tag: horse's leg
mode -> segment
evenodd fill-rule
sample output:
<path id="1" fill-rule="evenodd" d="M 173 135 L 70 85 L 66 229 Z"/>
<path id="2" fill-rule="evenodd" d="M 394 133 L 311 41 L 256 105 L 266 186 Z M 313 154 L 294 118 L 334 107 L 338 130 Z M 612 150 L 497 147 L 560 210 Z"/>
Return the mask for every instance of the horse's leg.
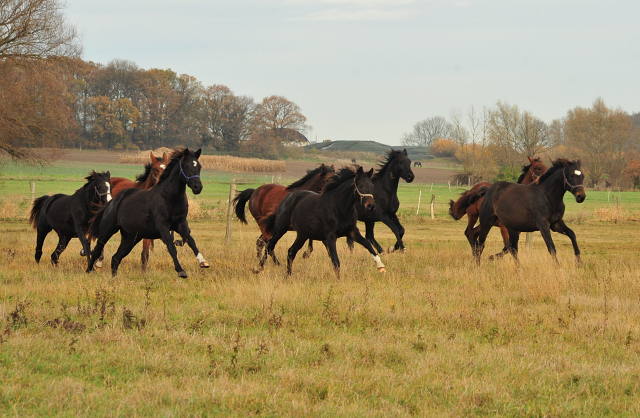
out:
<path id="1" fill-rule="evenodd" d="M 348 248 L 350 252 L 353 252 L 354 246 L 354 241 L 349 237 L 347 237 L 347 242 Z"/>
<path id="2" fill-rule="evenodd" d="M 142 270 L 145 271 L 147 267 L 150 254 L 150 249 L 152 245 L 153 241 L 149 239 L 143 239 L 143 248 L 141 254 L 141 260 Z"/>
<path id="3" fill-rule="evenodd" d="M 502 251 L 489 257 L 490 260 L 498 259 L 502 257 L 508 252 L 510 251 L 510 237 L 509 233 L 506 228 L 501 224 L 503 223 L 498 223 L 498 225 L 503 241 L 504 246 Z"/>
<path id="4" fill-rule="evenodd" d="M 103 250 L 104 246 L 108 241 L 120 228 L 116 225 L 112 225 L 108 230 L 101 221 L 100 227 L 101 225 L 99 236 L 97 240 L 93 250 L 91 251 L 91 255 L 86 272 L 89 273 L 94 269 L 94 265 L 97 266 L 99 262 L 101 267 L 101 261 L 104 257 L 103 254 Z"/>
<path id="5" fill-rule="evenodd" d="M 61 235 L 59 235 L 59 240 L 55 250 L 54 251 L 51 255 L 51 261 L 54 266 L 57 265 L 60 256 L 67 246 L 70 240 L 70 239 L 65 236 Z"/>
<path id="6" fill-rule="evenodd" d="M 177 257 L 177 250 L 170 232 L 169 227 L 161 226 L 163 227 L 158 228 L 161 238 L 167 249 L 174 263 L 174 267 L 176 272 L 178 272 L 178 276 L 182 278 L 187 278 L 188 276 L 180 264 Z"/>
<path id="7" fill-rule="evenodd" d="M 375 251 L 369 240 L 362 236 L 357 227 L 351 232 L 351 235 L 356 243 L 357 242 L 368 250 L 376 263 L 378 271 L 382 273 L 386 272 L 386 269 L 384 265 L 381 261 L 380 257 Z"/>
<path id="8" fill-rule="evenodd" d="M 262 254 L 264 249 L 266 245 L 266 242 L 263 240 L 262 235 L 256 240 L 256 250 L 257 258 L 260 260 L 262 258 Z"/>
<path id="9" fill-rule="evenodd" d="M 124 257 L 128 255 L 134 247 L 141 239 L 135 236 L 137 235 L 121 234 L 121 241 L 119 246 L 116 252 L 113 256 L 111 262 L 112 276 L 116 276 L 119 265 Z"/>
<path id="10" fill-rule="evenodd" d="M 579 266 L 581 264 L 580 251 L 577 242 L 575 234 L 564 222 L 562 219 L 551 226 L 551 230 L 563 234 L 567 236 L 571 239 L 572 244 L 576 258 L 576 262 Z"/>
<path id="11" fill-rule="evenodd" d="M 397 237 L 400 237 L 399 238 L 394 246 L 394 251 L 396 250 L 400 250 L 405 253 L 405 249 L 403 241 L 403 237 L 405 233 L 405 229 L 400 223 L 398 218 L 396 214 L 395 213 L 389 216 L 394 225 L 396 226 L 397 230 Z"/>
<path id="12" fill-rule="evenodd" d="M 396 250 L 396 249 L 400 249 L 404 250 L 404 245 L 402 241 L 402 237 L 400 236 L 400 232 L 398 228 L 393 219 L 396 215 L 391 216 L 381 212 L 380 217 L 380 221 L 384 223 L 394 234 L 396 238 L 396 243 L 392 246 L 389 247 L 387 251 L 390 253 Z M 369 232 L 367 227 L 367 238 L 371 241 L 369 237 Z"/>
<path id="13" fill-rule="evenodd" d="M 539 230 L 547 247 L 548 251 L 556 264 L 559 264 L 557 258 L 556 253 L 556 249 L 551 236 L 550 230 L 550 226 L 546 220 L 538 220 L 537 225 Z"/>
<path id="14" fill-rule="evenodd" d="M 507 230 L 509 241 L 507 248 L 507 251 L 510 252 L 514 259 L 517 265 L 519 265 L 518 254 L 518 245 L 520 232 L 513 230 Z"/>
<path id="15" fill-rule="evenodd" d="M 37 239 L 35 253 L 35 259 L 37 263 L 39 263 L 42 255 L 42 249 L 45 239 L 48 234 L 53 229 L 47 224 L 40 224 L 39 222 L 37 230 Z"/>
<path id="16" fill-rule="evenodd" d="M 177 232 L 181 235 L 183 241 L 187 243 L 194 253 L 199 264 L 200 268 L 209 268 L 210 266 L 201 253 L 198 249 L 194 239 L 191 234 L 190 229 L 188 225 L 188 221 L 186 219 L 179 223 L 177 228 Z"/>
<path id="17" fill-rule="evenodd" d="M 365 221 L 366 238 L 377 252 L 377 254 L 384 254 L 384 250 L 383 249 L 375 239 L 374 236 L 374 230 L 375 222 L 371 221 Z"/>
<path id="18" fill-rule="evenodd" d="M 262 256 L 259 262 L 259 266 L 253 269 L 253 273 L 258 273 L 264 269 L 264 265 L 269 254 L 273 257 L 274 250 L 277 243 L 287 231 L 287 228 L 284 228 L 284 230 L 278 230 L 276 224 L 276 228 L 273 234 L 269 240 L 266 245 L 265 251 Z"/>
<path id="19" fill-rule="evenodd" d="M 295 258 L 297 253 L 302 247 L 306 241 L 306 237 L 302 237 L 299 233 L 294 242 L 288 250 L 287 267 L 287 275 L 291 275 L 292 271 L 292 264 Z"/>
<path id="20" fill-rule="evenodd" d="M 337 254 L 336 241 L 336 237 L 328 237 L 323 242 L 326 247 L 332 262 L 337 279 L 340 280 L 340 262 Z"/>
<path id="21" fill-rule="evenodd" d="M 481 220 L 480 225 L 480 233 L 479 231 L 477 242 L 474 242 L 475 245 L 472 250 L 475 259 L 478 266 L 480 265 L 481 256 L 484 249 L 485 243 L 487 236 L 498 217 L 493 216 L 489 221 L 485 221 Z"/>
<path id="22" fill-rule="evenodd" d="M 310 257 L 312 252 L 313 252 L 313 240 L 309 239 L 308 250 L 303 253 L 303 258 L 307 259 L 308 258 Z"/>
<path id="23" fill-rule="evenodd" d="M 76 233 L 80 241 L 85 255 L 87 260 L 88 264 L 90 260 L 90 244 L 88 240 L 86 238 L 86 231 L 83 231 L 78 222 L 75 222 L 75 219 L 74 219 Z"/>

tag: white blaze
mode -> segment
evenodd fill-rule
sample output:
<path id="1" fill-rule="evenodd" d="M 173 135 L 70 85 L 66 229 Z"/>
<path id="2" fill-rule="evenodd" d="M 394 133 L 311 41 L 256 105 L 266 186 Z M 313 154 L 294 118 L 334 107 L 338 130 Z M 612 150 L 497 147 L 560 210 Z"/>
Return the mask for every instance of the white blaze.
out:
<path id="1" fill-rule="evenodd" d="M 197 161 L 193 161 L 193 166 L 196 167 L 197 165 Z"/>
<path id="2" fill-rule="evenodd" d="M 582 174 L 580 170 L 575 170 L 575 174 L 579 176 L 580 175 Z"/>
<path id="3" fill-rule="evenodd" d="M 161 168 L 164 170 L 166 167 L 164 164 L 161 164 L 160 167 Z"/>
<path id="4" fill-rule="evenodd" d="M 107 188 L 107 192 L 106 197 L 108 203 L 112 198 L 110 190 L 110 184 L 109 182 L 105 182 L 105 184 Z"/>

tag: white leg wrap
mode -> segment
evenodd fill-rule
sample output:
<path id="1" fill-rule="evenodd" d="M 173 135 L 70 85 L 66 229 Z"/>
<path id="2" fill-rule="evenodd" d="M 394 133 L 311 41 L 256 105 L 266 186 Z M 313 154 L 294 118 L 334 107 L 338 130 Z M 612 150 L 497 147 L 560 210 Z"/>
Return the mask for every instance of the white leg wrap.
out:
<path id="1" fill-rule="evenodd" d="M 201 253 L 197 253 L 199 254 L 196 256 L 196 260 L 197 259 L 199 263 L 202 263 L 206 261 L 202 254 Z"/>
<path id="2" fill-rule="evenodd" d="M 376 256 L 372 256 L 377 265 L 377 268 L 383 268 L 385 267 L 381 260 L 379 255 L 374 255 Z"/>

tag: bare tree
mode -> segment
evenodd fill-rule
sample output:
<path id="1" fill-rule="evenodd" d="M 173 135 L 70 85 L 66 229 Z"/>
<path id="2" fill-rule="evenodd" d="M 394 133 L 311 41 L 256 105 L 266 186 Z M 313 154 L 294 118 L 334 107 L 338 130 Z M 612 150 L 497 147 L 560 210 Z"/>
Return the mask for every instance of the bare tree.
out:
<path id="1" fill-rule="evenodd" d="M 307 118 L 303 115 L 299 106 L 295 103 L 281 96 L 274 95 L 263 99 L 263 101 L 256 106 L 254 120 L 256 129 L 260 131 L 270 131 L 273 136 L 278 137 L 283 130 L 293 130 L 301 133 L 307 131 L 310 127 L 306 124 Z"/>
<path id="2" fill-rule="evenodd" d="M 402 144 L 406 146 L 431 146 L 436 139 L 450 139 L 452 134 L 452 126 L 444 117 L 436 116 L 420 121 L 415 124 L 411 133 L 405 133 L 401 138 Z"/>
<path id="3" fill-rule="evenodd" d="M 252 98 L 247 96 L 237 96 L 227 87 L 223 85 L 213 85 L 205 89 L 203 94 L 204 102 L 202 118 L 207 132 L 203 134 L 203 141 L 205 145 L 210 141 L 217 149 L 232 150 L 237 150 L 240 142 L 247 139 L 249 134 L 249 127 L 252 120 L 253 112 L 255 105 Z"/>

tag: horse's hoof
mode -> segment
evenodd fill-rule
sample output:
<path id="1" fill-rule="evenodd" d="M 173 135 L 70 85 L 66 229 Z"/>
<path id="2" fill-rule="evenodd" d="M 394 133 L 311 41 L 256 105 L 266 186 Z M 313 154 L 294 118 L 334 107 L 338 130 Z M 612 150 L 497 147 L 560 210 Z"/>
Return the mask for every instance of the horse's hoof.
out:
<path id="1" fill-rule="evenodd" d="M 378 270 L 379 273 L 386 273 L 387 271 L 385 267 L 379 267 Z"/>
<path id="2" fill-rule="evenodd" d="M 81 249 L 80 252 L 80 256 L 84 257 L 85 256 L 85 252 L 84 249 Z"/>
<path id="3" fill-rule="evenodd" d="M 407 252 L 406 248 L 402 248 L 399 250 L 401 254 L 405 254 Z"/>
<path id="4" fill-rule="evenodd" d="M 493 255 L 490 255 L 488 259 L 491 261 L 493 261 L 497 258 Z"/>
<path id="5" fill-rule="evenodd" d="M 253 268 L 252 271 L 255 274 L 259 274 L 262 270 L 258 268 Z"/>
<path id="6" fill-rule="evenodd" d="M 175 240 L 174 242 L 174 246 L 178 247 L 182 247 L 184 245 L 184 241 L 182 240 Z"/>
<path id="7" fill-rule="evenodd" d="M 201 268 L 209 268 L 210 266 L 208 262 L 204 261 L 202 262 L 200 262 L 199 265 Z"/>
<path id="8" fill-rule="evenodd" d="M 179 273 L 178 271 L 178 276 L 181 278 L 187 278 L 188 276 L 186 272 L 184 271 L 180 271 Z"/>
<path id="9" fill-rule="evenodd" d="M 395 247 L 394 246 L 390 246 L 387 250 L 387 253 L 393 253 L 395 251 Z"/>
<path id="10" fill-rule="evenodd" d="M 311 255 L 312 254 L 308 252 L 304 252 L 303 254 L 303 258 L 306 259 L 310 257 Z"/>
<path id="11" fill-rule="evenodd" d="M 100 261 L 96 261 L 94 265 L 95 268 L 101 268 L 103 267 L 103 263 Z"/>

